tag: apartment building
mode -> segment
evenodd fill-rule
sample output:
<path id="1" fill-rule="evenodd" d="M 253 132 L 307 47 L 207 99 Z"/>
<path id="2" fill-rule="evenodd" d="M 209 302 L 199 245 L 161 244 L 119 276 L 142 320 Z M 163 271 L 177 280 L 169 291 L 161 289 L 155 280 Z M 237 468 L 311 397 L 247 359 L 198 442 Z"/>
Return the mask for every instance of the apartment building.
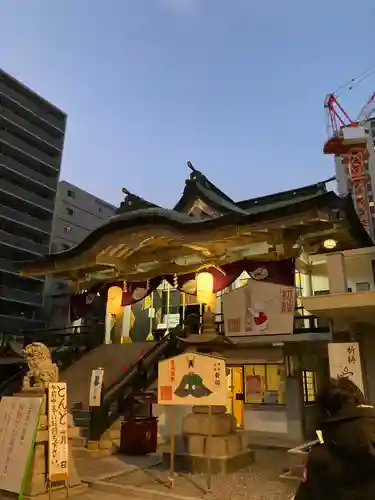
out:
<path id="1" fill-rule="evenodd" d="M 342 367 L 343 376 L 350 376 L 364 391 L 371 404 L 375 404 L 375 338 L 374 334 L 375 322 L 375 247 L 350 250 L 312 257 L 309 266 L 309 284 L 304 293 L 303 303 L 308 312 L 330 321 L 331 329 L 331 341 L 338 350 L 338 343 L 350 345 L 342 353 L 342 358 L 334 362 Z"/>
<path id="2" fill-rule="evenodd" d="M 49 251 L 56 193 L 60 174 L 67 117 L 65 113 L 4 71 L 0 69 L 0 326 L 1 331 L 17 333 L 21 330 L 42 327 L 45 321 L 42 310 L 44 283 L 44 278 L 20 277 L 15 267 L 14 262 L 31 260 L 45 254 Z"/>
<path id="3" fill-rule="evenodd" d="M 50 248 L 52 253 L 65 251 L 81 242 L 86 236 L 110 217 L 115 214 L 116 207 L 78 187 L 66 181 L 60 181 L 58 187 L 56 198 L 55 209 Z M 68 308 L 70 304 L 66 295 L 67 285 L 64 280 L 56 280 L 49 277 L 46 279 L 45 294 L 45 309 L 49 327 L 60 328 L 66 326 L 69 320 Z"/>

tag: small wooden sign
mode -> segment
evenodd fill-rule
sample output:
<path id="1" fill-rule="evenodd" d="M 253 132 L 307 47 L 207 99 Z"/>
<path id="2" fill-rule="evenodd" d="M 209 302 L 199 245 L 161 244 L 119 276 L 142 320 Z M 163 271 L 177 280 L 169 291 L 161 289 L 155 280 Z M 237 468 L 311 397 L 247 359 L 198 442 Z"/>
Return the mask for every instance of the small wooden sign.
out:
<path id="1" fill-rule="evenodd" d="M 103 382 L 104 371 L 101 367 L 96 369 L 92 370 L 91 380 L 90 384 L 89 401 L 89 407 L 96 407 L 100 406 L 101 402 L 101 394 Z"/>
<path id="2" fill-rule="evenodd" d="M 31 462 L 33 454 L 42 400 L 40 397 L 20 397 L 13 396 L 1 398 L 0 405 L 0 490 L 18 494 L 18 498 L 21 500 L 28 476 Z"/>
<path id="3" fill-rule="evenodd" d="M 158 404 L 165 405 L 184 405 L 207 406 L 214 405 L 225 406 L 228 399 L 226 377 L 226 368 L 224 359 L 215 356 L 193 353 L 186 353 L 159 362 L 158 377 Z"/>
<path id="4" fill-rule="evenodd" d="M 48 447 L 49 450 L 48 457 L 49 462 L 48 471 L 49 482 L 54 482 L 67 481 L 68 475 L 68 416 L 67 393 L 67 385 L 63 382 L 57 383 L 50 383 L 48 389 L 48 434 L 49 432 Z"/>

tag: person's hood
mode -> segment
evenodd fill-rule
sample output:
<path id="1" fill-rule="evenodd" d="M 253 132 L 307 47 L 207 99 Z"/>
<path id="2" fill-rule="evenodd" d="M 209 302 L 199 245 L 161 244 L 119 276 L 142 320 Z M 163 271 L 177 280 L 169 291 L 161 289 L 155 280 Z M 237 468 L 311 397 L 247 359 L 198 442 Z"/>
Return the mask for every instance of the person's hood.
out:
<path id="1" fill-rule="evenodd" d="M 340 422 L 349 421 L 358 419 L 365 418 L 375 419 L 375 407 L 368 405 L 360 405 L 358 406 L 351 406 L 343 409 L 333 415 L 328 417 L 324 422 L 324 426 L 331 425 Z"/>
<path id="2" fill-rule="evenodd" d="M 333 445 L 343 453 L 353 456 L 365 455 L 375 461 L 375 409 L 371 406 L 362 405 L 355 407 L 348 407 L 333 415 L 326 419 L 322 427 L 323 439 L 325 443 Z"/>

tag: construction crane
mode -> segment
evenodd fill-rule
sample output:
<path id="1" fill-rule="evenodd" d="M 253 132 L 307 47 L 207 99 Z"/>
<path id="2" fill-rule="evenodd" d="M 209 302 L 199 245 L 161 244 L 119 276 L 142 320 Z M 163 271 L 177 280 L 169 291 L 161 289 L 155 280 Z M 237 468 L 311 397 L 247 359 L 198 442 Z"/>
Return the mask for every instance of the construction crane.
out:
<path id="1" fill-rule="evenodd" d="M 362 108 L 356 120 L 352 119 L 339 102 L 337 93 L 327 94 L 324 104 L 328 117 L 329 138 L 324 145 L 323 152 L 337 157 L 341 157 L 343 166 L 347 167 L 348 173 L 349 190 L 352 194 L 357 213 L 361 222 L 369 234 L 373 237 L 372 216 L 368 193 L 368 186 L 370 179 L 367 167 L 369 156 L 373 150 L 373 146 L 363 125 L 372 115 L 375 111 L 375 91 Z M 353 89 L 353 85 L 359 78 L 351 80 L 349 90 Z M 368 150 L 372 147 L 372 151 Z M 372 71 L 374 72 L 375 66 Z"/>

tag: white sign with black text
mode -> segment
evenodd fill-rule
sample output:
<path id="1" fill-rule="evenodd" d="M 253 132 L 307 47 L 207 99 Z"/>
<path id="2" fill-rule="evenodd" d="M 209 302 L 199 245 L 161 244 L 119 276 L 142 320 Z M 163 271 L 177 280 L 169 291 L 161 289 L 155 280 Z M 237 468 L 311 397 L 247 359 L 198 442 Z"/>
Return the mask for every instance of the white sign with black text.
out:
<path id="1" fill-rule="evenodd" d="M 328 347 L 330 374 L 331 378 L 346 377 L 353 381 L 358 386 L 363 393 L 364 391 L 363 377 L 359 347 L 358 342 L 349 342 L 347 343 L 329 343 Z"/>
<path id="2" fill-rule="evenodd" d="M 42 401 L 41 397 L 20 397 L 13 396 L 9 397 L 2 397 L 0 404 L 0 490 L 16 493 L 21 496 L 33 452 Z"/>
<path id="3" fill-rule="evenodd" d="M 92 370 L 91 380 L 90 384 L 89 401 L 89 407 L 96 407 L 100 406 L 101 402 L 101 396 L 103 381 L 104 371 L 101 367 L 96 369 Z"/>
<path id="4" fill-rule="evenodd" d="M 68 415 L 67 392 L 67 387 L 66 383 L 60 382 L 58 383 L 50 383 L 48 389 L 48 412 L 49 452 L 49 465 L 48 469 L 50 481 L 54 481 L 61 480 L 68 477 Z"/>

